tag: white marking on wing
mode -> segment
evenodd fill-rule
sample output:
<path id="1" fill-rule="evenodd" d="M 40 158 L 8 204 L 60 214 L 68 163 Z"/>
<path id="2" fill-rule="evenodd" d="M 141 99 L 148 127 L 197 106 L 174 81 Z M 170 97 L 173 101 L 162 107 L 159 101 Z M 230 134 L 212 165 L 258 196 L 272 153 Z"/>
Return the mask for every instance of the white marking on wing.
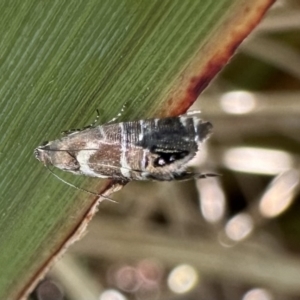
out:
<path id="1" fill-rule="evenodd" d="M 101 136 L 102 134 L 103 140 L 106 140 L 106 134 L 103 129 L 103 126 L 98 126 L 98 128 L 100 132 Z"/>
<path id="2" fill-rule="evenodd" d="M 187 124 L 186 122 L 188 118 L 186 117 L 179 117 L 179 119 L 181 123 L 185 128 Z"/>
<path id="3" fill-rule="evenodd" d="M 200 119 L 196 117 L 191 118 L 193 119 L 193 123 L 195 132 L 195 136 L 194 138 L 195 142 L 197 142 L 198 144 L 199 140 L 199 137 L 198 126 L 200 122 Z M 198 146 L 199 148 L 199 143 Z"/>
<path id="4" fill-rule="evenodd" d="M 141 120 L 139 122 L 140 124 L 140 128 L 139 139 L 140 143 L 143 139 L 144 135 L 144 122 L 145 121 Z"/>
<path id="5" fill-rule="evenodd" d="M 147 149 L 143 149 L 143 153 L 141 165 L 142 170 L 145 170 L 146 166 L 146 156 L 149 151 Z"/>
<path id="6" fill-rule="evenodd" d="M 93 177 L 106 178 L 108 178 L 108 176 L 103 175 L 96 172 L 90 168 L 89 163 L 90 157 L 98 151 L 99 146 L 98 144 L 93 142 L 89 142 L 86 146 L 86 149 L 96 149 L 94 150 L 88 150 L 82 149 L 84 150 L 79 151 L 76 158 L 80 166 L 80 170 L 82 173 L 82 174 Z"/>
<path id="7" fill-rule="evenodd" d="M 123 123 L 119 123 L 119 125 L 121 129 L 121 155 L 120 162 L 121 166 L 120 170 L 123 176 L 127 178 L 131 178 L 130 169 L 131 169 L 129 164 L 128 164 L 126 155 L 127 149 L 127 136 L 125 132 L 124 125 Z"/>

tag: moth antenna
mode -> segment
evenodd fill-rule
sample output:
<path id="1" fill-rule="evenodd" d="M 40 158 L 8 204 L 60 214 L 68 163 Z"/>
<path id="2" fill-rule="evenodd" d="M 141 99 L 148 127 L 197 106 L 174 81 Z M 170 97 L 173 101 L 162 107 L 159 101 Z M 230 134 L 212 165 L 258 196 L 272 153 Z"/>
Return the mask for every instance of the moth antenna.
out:
<path id="1" fill-rule="evenodd" d="M 72 129 L 64 131 L 60 134 L 65 135 L 66 135 L 82 131 L 86 129 L 94 128 L 96 125 L 100 117 L 100 113 L 98 109 L 96 109 L 96 113 L 97 113 L 95 120 L 90 124 L 82 128 L 78 129 Z"/>
<path id="2" fill-rule="evenodd" d="M 118 203 L 118 202 L 108 197 L 101 194 L 98 194 L 85 189 L 81 188 L 66 181 L 53 172 L 46 164 L 46 167 L 52 175 L 62 182 L 66 184 L 71 187 L 76 188 L 74 189 L 80 190 L 93 195 L 100 197 L 102 197 L 107 200 L 114 203 Z"/>
<path id="3" fill-rule="evenodd" d="M 127 103 L 125 102 L 122 107 L 120 111 L 117 115 L 117 116 L 112 119 L 105 124 L 110 124 L 114 122 L 120 117 L 121 117 L 126 107 Z"/>
<path id="4" fill-rule="evenodd" d="M 94 128 L 98 122 L 100 117 L 100 114 L 99 109 L 96 109 L 96 117 L 94 121 L 90 124 L 82 128 L 80 131 L 82 131 L 86 129 Z"/>

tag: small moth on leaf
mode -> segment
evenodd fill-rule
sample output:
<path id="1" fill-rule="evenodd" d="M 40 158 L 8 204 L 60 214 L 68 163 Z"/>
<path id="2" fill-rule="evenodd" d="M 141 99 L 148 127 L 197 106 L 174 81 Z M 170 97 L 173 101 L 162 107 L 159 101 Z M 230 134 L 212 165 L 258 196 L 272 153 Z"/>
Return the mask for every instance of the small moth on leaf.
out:
<path id="1" fill-rule="evenodd" d="M 209 137 L 212 127 L 211 123 L 203 121 L 198 116 L 184 115 L 183 116 L 115 123 L 108 123 L 101 126 L 89 126 L 79 131 L 72 132 L 54 141 L 46 142 L 34 150 L 35 157 L 45 165 L 55 167 L 79 175 L 103 178 L 110 178 L 116 181 L 125 183 L 132 180 L 153 180 L 160 181 L 183 180 L 194 178 L 203 178 L 209 176 L 217 176 L 213 174 L 201 174 L 189 171 L 192 160 L 201 149 L 203 142 Z"/>

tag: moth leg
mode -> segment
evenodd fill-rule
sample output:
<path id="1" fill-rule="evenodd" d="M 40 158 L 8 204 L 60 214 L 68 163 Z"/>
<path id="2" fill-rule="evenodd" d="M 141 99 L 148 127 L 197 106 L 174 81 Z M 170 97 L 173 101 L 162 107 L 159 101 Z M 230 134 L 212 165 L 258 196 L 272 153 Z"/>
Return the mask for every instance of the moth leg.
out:
<path id="1" fill-rule="evenodd" d="M 220 174 L 210 173 L 205 173 L 201 174 L 202 173 L 198 174 L 194 174 L 196 175 L 193 177 L 200 179 L 212 177 L 217 177 L 221 176 Z"/>
<path id="2" fill-rule="evenodd" d="M 95 120 L 90 124 L 80 129 L 77 129 L 73 130 L 75 129 L 68 130 L 68 132 L 71 131 L 71 132 L 78 131 L 83 131 L 83 130 L 92 128 L 96 127 L 97 124 L 100 117 L 100 114 L 98 109 L 96 109 L 96 113 L 97 113 Z"/>
<path id="3" fill-rule="evenodd" d="M 117 115 L 117 116 L 112 119 L 105 124 L 107 124 L 114 123 L 117 119 L 121 117 L 126 107 L 127 103 L 125 102 L 122 107 L 120 111 Z"/>
<path id="4" fill-rule="evenodd" d="M 63 131 L 62 130 L 61 135 L 66 136 L 64 135 L 69 135 L 69 134 L 81 131 L 81 129 L 71 129 L 67 130 Z"/>
<path id="5" fill-rule="evenodd" d="M 174 180 L 182 181 L 180 180 L 189 180 L 194 178 L 197 179 L 201 179 L 211 177 L 216 177 L 220 176 L 219 174 L 209 173 L 198 173 L 186 172 L 182 172 L 184 173 L 176 174 L 175 173 Z"/>
<path id="6" fill-rule="evenodd" d="M 124 186 L 131 181 L 129 179 L 119 178 L 113 178 L 112 180 L 113 184 L 119 184 Z"/>
<path id="7" fill-rule="evenodd" d="M 93 128 L 96 127 L 97 124 L 100 117 L 100 114 L 99 109 L 96 109 L 96 113 L 97 113 L 95 120 L 89 125 L 86 126 L 81 129 L 81 131 L 87 129 Z"/>
<path id="8" fill-rule="evenodd" d="M 64 131 L 60 134 L 64 135 L 67 135 L 73 133 L 82 131 L 86 129 L 93 128 L 96 126 L 100 117 L 100 114 L 98 109 L 96 109 L 96 111 L 97 115 L 95 119 L 91 124 L 84 127 L 80 129 L 72 129 Z"/>

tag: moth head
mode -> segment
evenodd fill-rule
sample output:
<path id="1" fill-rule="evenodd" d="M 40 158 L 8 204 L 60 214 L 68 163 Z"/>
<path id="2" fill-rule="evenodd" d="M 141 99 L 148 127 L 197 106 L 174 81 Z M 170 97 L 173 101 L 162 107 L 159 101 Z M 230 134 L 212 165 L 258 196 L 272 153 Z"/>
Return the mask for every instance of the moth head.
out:
<path id="1" fill-rule="evenodd" d="M 34 154 L 35 158 L 42 162 L 45 165 L 51 164 L 49 156 L 47 155 L 47 151 L 49 144 L 49 143 L 47 140 L 45 143 L 44 141 L 41 145 L 34 149 Z"/>
<path id="2" fill-rule="evenodd" d="M 42 162 L 45 166 L 50 166 L 52 165 L 62 170 L 68 171 L 76 173 L 79 169 L 80 167 L 78 162 L 76 159 L 75 155 L 72 154 L 71 151 L 60 149 L 58 150 L 57 144 L 49 142 L 45 142 L 34 150 L 34 152 L 35 158 Z"/>

